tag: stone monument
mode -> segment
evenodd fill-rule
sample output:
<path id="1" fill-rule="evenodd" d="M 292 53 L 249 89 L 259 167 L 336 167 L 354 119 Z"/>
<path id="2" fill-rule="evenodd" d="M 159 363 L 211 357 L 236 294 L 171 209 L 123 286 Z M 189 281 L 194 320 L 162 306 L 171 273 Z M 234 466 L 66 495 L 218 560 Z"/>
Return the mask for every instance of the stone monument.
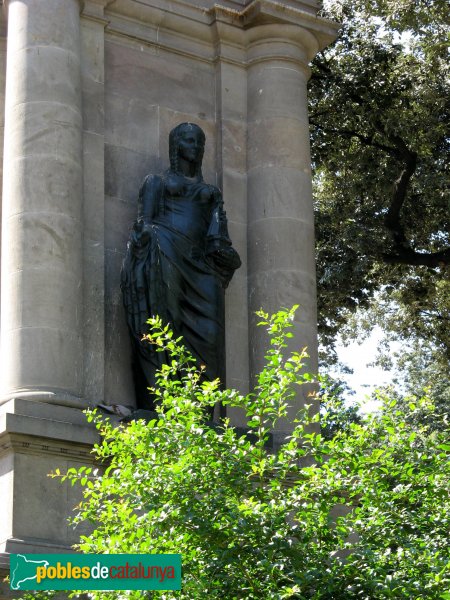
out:
<path id="1" fill-rule="evenodd" d="M 136 216 L 138 185 L 147 173 L 160 173 L 166 168 L 169 132 L 180 122 L 196 122 L 206 134 L 210 150 L 203 160 L 203 178 L 222 190 L 227 208 L 229 234 L 243 263 L 228 287 L 225 299 L 225 356 L 227 385 L 246 392 L 262 363 L 263 332 L 257 329 L 253 311 L 300 304 L 294 346 L 308 346 L 313 370 L 316 364 L 316 316 L 313 219 L 306 92 L 310 60 L 336 36 L 336 25 L 317 16 L 317 0 L 4 0 L 2 4 L 0 51 L 0 113 L 4 118 L 1 272 L 0 527 L 0 569 L 11 552 L 64 552 L 77 538 L 65 521 L 76 501 L 73 491 L 46 477 L 50 470 L 87 462 L 95 434 L 85 423 L 81 408 L 99 404 L 129 404 L 134 396 L 130 343 L 120 289 L 120 273 L 127 241 Z M 282 437 L 289 428 L 288 420 L 276 435 Z M 233 422 L 240 425 L 240 414 L 230 413 Z"/>

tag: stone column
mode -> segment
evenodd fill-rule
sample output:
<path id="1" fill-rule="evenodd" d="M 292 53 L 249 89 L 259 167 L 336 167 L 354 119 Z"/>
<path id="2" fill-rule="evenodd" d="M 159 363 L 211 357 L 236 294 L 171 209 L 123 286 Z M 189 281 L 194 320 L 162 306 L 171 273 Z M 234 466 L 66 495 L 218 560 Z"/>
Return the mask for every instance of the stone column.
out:
<path id="1" fill-rule="evenodd" d="M 249 30 L 248 74 L 248 270 L 250 337 L 250 368 L 253 379 L 264 363 L 265 331 L 256 326 L 254 312 L 260 308 L 270 312 L 300 303 L 295 322 L 295 335 L 291 347 L 298 350 L 307 345 L 311 358 L 307 369 L 317 370 L 316 301 L 313 208 L 311 186 L 311 174 L 306 92 L 308 57 L 315 53 L 312 47 L 316 42 L 312 35 L 300 27 L 282 24 L 257 26 Z M 289 430 L 298 407 L 292 411 L 282 430 Z M 299 404 L 304 400 L 300 393 Z"/>
<path id="2" fill-rule="evenodd" d="M 81 406 L 83 366 L 82 325 L 82 130 L 80 76 L 80 9 L 78 0 L 9 0 L 5 124 L 5 140 L 2 235 L 2 255 L 1 382 L 4 389 L 0 399 L 23 398 L 73 406 Z"/>

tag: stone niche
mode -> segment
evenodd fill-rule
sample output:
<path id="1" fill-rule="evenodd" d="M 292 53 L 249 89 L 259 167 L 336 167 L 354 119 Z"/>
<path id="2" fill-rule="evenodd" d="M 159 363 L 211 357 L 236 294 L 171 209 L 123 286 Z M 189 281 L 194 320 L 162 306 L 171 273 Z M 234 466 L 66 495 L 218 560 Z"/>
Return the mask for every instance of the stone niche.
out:
<path id="1" fill-rule="evenodd" d="M 138 189 L 145 174 L 162 172 L 168 165 L 168 132 L 181 121 L 197 122 L 207 135 L 204 169 L 205 180 L 222 187 L 231 238 L 243 261 L 226 292 L 227 385 L 246 392 L 263 361 L 264 334 L 255 325 L 254 311 L 261 307 L 268 311 L 300 303 L 293 347 L 308 346 L 313 371 L 317 363 L 314 238 L 306 91 L 310 61 L 336 34 L 335 24 L 317 16 L 318 6 L 314 0 L 171 0 L 10 0 L 3 2 L 0 47 L 0 112 L 4 129 L 1 272 L 0 553 L 60 551 L 75 541 L 65 522 L 75 501 L 71 491 L 45 476 L 52 469 L 85 462 L 96 434 L 86 425 L 80 409 L 97 404 L 132 404 L 133 398 L 129 343 L 118 280 L 129 231 L 136 214 Z M 288 420 L 275 435 L 283 436 L 290 426 Z M 240 425 L 240 414 L 231 413 L 233 421 Z"/>

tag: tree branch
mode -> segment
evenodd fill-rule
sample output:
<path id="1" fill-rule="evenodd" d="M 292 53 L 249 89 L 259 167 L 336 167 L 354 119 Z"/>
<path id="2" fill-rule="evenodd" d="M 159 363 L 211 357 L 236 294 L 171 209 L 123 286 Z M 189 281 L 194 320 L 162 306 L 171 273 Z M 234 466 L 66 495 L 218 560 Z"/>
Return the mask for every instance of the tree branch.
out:
<path id="1" fill-rule="evenodd" d="M 397 136 L 393 136 L 392 140 L 403 156 L 405 163 L 404 169 L 402 170 L 398 179 L 394 182 L 392 200 L 387 214 L 385 218 L 385 226 L 392 234 L 394 239 L 394 243 L 398 250 L 407 243 L 402 222 L 401 224 L 400 213 L 406 198 L 408 185 L 415 171 L 417 164 L 417 154 L 409 149 L 401 138 Z"/>
<path id="2" fill-rule="evenodd" d="M 416 266 L 425 266 L 433 268 L 450 265 L 450 248 L 432 253 L 423 253 L 415 251 L 407 240 L 401 218 L 401 212 L 407 196 L 408 187 L 417 167 L 417 153 L 411 150 L 400 136 L 387 134 L 382 121 L 378 118 L 371 121 L 375 132 L 369 135 L 364 135 L 355 130 L 349 129 L 327 128 L 313 119 L 310 119 L 310 124 L 324 132 L 348 138 L 356 138 L 365 146 L 372 147 L 383 151 L 402 163 L 403 167 L 398 178 L 394 181 L 391 201 L 384 222 L 386 228 L 391 232 L 393 239 L 393 248 L 391 252 L 382 255 L 383 261 L 388 264 L 406 264 Z M 356 104 L 364 105 L 364 99 L 353 90 L 347 90 L 348 95 Z M 374 137 L 377 133 L 385 138 L 390 145 L 375 141 Z M 323 72 L 328 72 L 329 66 L 318 65 Z"/>
<path id="3" fill-rule="evenodd" d="M 442 321 L 450 321 L 450 318 L 444 316 L 440 314 L 436 314 L 428 311 L 423 310 L 419 310 L 420 314 L 431 317 L 431 318 Z"/>
<path id="4" fill-rule="evenodd" d="M 399 248 L 397 247 L 393 253 L 383 255 L 382 257 L 384 262 L 388 264 L 404 264 L 416 266 L 424 266 L 433 268 L 447 266 L 450 264 L 450 248 L 440 251 L 432 253 L 422 253 L 414 251 L 412 248 L 408 247 Z"/>
<path id="5" fill-rule="evenodd" d="M 318 123 L 311 119 L 309 124 L 327 133 L 339 135 L 350 138 L 354 137 L 361 141 L 364 145 L 373 147 L 382 150 L 395 157 L 400 159 L 400 152 L 394 147 L 389 146 L 380 143 L 373 140 L 373 136 L 365 136 L 361 134 L 354 130 L 337 129 L 333 128 L 327 128 Z"/>

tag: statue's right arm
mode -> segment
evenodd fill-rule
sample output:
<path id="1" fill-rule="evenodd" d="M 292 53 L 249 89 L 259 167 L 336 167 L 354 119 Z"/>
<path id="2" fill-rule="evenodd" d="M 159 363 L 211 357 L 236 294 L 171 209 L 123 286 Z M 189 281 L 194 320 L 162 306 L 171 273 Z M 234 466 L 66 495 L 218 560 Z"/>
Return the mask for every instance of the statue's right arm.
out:
<path id="1" fill-rule="evenodd" d="M 149 241 L 151 233 L 151 224 L 154 218 L 158 213 L 159 205 L 162 192 L 162 179 L 160 176 L 150 175 L 145 178 L 139 192 L 138 205 L 138 217 L 133 228 L 131 238 L 132 245 L 137 248 L 145 246 Z"/>
<path id="2" fill-rule="evenodd" d="M 145 223 L 150 223 L 157 214 L 158 212 L 161 196 L 163 192 L 163 185 L 162 178 L 157 175 L 150 175 L 145 178 L 139 193 L 138 208 L 138 220 L 141 220 Z"/>

